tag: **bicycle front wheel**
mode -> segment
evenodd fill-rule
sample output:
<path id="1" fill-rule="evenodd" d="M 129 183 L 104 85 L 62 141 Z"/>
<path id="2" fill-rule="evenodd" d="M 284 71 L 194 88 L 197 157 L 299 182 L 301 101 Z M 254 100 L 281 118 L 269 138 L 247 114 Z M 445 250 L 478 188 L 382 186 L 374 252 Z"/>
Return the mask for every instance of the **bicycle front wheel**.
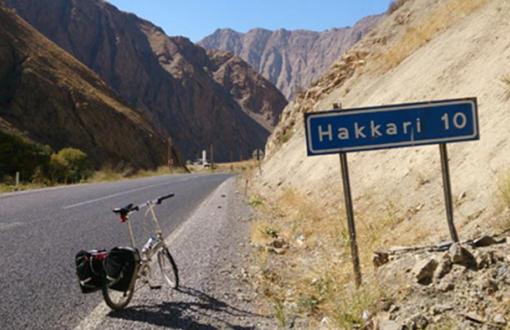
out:
<path id="1" fill-rule="evenodd" d="M 168 284 L 174 289 L 178 287 L 179 283 L 178 270 L 175 262 L 169 251 L 167 247 L 163 247 L 160 251 L 159 249 L 157 256 L 159 265 L 162 275 Z"/>
<path id="2" fill-rule="evenodd" d="M 134 291 L 134 282 L 127 291 L 119 291 L 111 289 L 105 279 L 102 289 L 102 293 L 106 304 L 112 309 L 117 311 L 122 309 L 126 307 L 129 303 L 132 298 Z"/>

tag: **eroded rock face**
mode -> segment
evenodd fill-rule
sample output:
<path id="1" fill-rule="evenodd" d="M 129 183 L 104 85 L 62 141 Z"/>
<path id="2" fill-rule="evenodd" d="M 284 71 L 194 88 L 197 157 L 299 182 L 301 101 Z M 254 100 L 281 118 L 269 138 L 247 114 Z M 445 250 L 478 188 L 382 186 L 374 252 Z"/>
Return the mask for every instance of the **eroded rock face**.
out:
<path id="1" fill-rule="evenodd" d="M 224 87 L 249 115 L 269 130 L 272 131 L 278 122 L 283 108 L 287 105 L 287 101 L 281 92 L 277 89 L 266 79 L 261 76 L 247 63 L 239 57 L 225 51 L 209 50 L 207 53 L 210 59 L 210 63 L 208 67 L 211 71 L 215 80 Z"/>
<path id="2" fill-rule="evenodd" d="M 97 75 L 47 39 L 11 11 L 0 5 L 0 123 L 0 129 L 7 134 L 22 135 L 34 142 L 49 145 L 56 151 L 65 147 L 74 147 L 83 150 L 96 167 L 109 164 L 120 167 L 153 168 L 164 163 L 166 159 L 166 140 L 139 114 L 121 102 L 117 97 Z M 174 161 L 178 164 L 178 158 L 174 152 Z"/>
<path id="3" fill-rule="evenodd" d="M 210 61 L 206 51 L 182 37 L 168 37 L 162 29 L 132 14 L 122 12 L 106 2 L 98 0 L 10 0 L 5 2 L 16 9 L 17 13 L 48 37 L 96 72 L 129 104 L 143 112 L 160 130 L 169 134 L 178 148 L 186 158 L 194 158 L 204 149 L 214 146 L 214 153 L 216 161 L 245 158 L 255 149 L 262 149 L 270 133 L 249 115 L 251 110 L 243 107 L 250 102 L 238 102 L 227 89 L 215 80 L 209 70 Z M 284 106 L 279 103 L 270 107 L 269 112 L 280 113 Z"/>
<path id="4" fill-rule="evenodd" d="M 215 49 L 226 50 L 239 56 L 250 64 L 260 73 L 279 88 L 288 99 L 292 99 L 296 93 L 307 88 L 313 80 L 317 79 L 323 73 L 349 48 L 366 34 L 379 20 L 381 16 L 370 16 L 361 20 L 352 28 L 333 29 L 321 32 L 302 30 L 289 31 L 282 29 L 274 31 L 262 29 L 253 29 L 246 33 L 240 33 L 230 29 L 219 29 L 198 43 L 208 49 Z"/>

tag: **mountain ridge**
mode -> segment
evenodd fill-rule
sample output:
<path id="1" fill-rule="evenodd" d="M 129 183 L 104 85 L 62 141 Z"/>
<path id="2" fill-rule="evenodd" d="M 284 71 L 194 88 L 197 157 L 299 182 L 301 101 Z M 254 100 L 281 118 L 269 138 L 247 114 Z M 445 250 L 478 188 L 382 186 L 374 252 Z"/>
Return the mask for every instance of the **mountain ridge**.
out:
<path id="1" fill-rule="evenodd" d="M 225 29 L 218 29 L 208 36 L 197 43 L 207 49 L 216 49 L 229 51 L 239 56 L 250 64 L 267 79 L 277 86 L 288 99 L 292 99 L 297 93 L 306 88 L 316 79 L 344 52 L 358 41 L 376 25 L 383 15 L 372 15 L 364 18 L 357 22 L 353 27 L 337 28 L 328 29 L 320 32 L 303 29 L 290 30 L 284 29 L 270 30 L 262 28 L 255 28 L 242 33 L 229 28 Z"/>
<path id="2" fill-rule="evenodd" d="M 133 14 L 123 12 L 107 2 L 95 0 L 78 1 L 74 0 L 7 0 L 6 4 L 16 9 L 17 13 L 48 37 L 96 72 L 130 105 L 138 109 L 163 132 L 171 136 L 172 141 L 187 159 L 193 159 L 204 149 L 214 145 L 216 161 L 246 158 L 252 151 L 263 147 L 269 134 L 267 130 L 250 117 L 226 89 L 215 81 L 210 73 L 205 71 L 202 65 L 208 66 L 207 52 L 184 37 L 168 37 L 161 28 Z M 283 109 L 273 109 L 279 113 Z"/>

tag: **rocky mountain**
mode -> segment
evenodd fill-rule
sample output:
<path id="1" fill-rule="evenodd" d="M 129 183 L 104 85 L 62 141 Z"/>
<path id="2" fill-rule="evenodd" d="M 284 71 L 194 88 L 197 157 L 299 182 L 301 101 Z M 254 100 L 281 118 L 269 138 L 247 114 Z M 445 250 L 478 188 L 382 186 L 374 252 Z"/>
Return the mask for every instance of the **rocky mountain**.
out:
<path id="1" fill-rule="evenodd" d="M 202 150 L 214 145 L 214 154 L 217 161 L 247 157 L 253 149 L 263 147 L 269 134 L 268 130 L 250 117 L 252 111 L 232 97 L 231 90 L 217 82 L 208 68 L 214 65 L 204 49 L 195 45 L 185 38 L 170 38 L 158 27 L 134 15 L 123 12 L 103 0 L 7 0 L 6 4 L 16 9 L 17 13 L 45 35 L 97 73 L 130 105 L 140 110 L 162 131 L 170 135 L 175 145 L 187 159 L 194 158 Z M 278 115 L 282 109 L 283 97 L 276 96 L 277 100 L 262 111 Z"/>
<path id="2" fill-rule="evenodd" d="M 335 60 L 360 39 L 380 20 L 382 16 L 370 16 L 361 20 L 351 28 L 337 28 L 321 32 L 317 32 L 305 30 L 298 30 L 290 31 L 283 29 L 272 31 L 264 29 L 252 29 L 246 33 L 242 33 L 229 29 L 219 29 L 199 42 L 198 44 L 207 49 L 217 49 L 229 51 L 239 56 L 250 64 L 261 74 L 279 88 L 288 99 L 292 99 L 298 92 L 305 89 L 326 70 Z"/>
<path id="3" fill-rule="evenodd" d="M 227 89 L 235 100 L 239 103 L 244 111 L 262 125 L 271 131 L 277 124 L 281 114 L 281 110 L 286 106 L 287 102 L 281 93 L 266 79 L 259 74 L 246 62 L 237 56 L 225 51 L 209 50 L 207 53 L 210 59 L 207 66 L 216 81 Z"/>
<path id="4" fill-rule="evenodd" d="M 28 143 L 36 143 L 49 146 L 56 151 L 65 147 L 79 148 L 88 154 L 89 159 L 98 167 L 108 164 L 128 166 L 135 168 L 152 168 L 165 163 L 167 155 L 166 140 L 141 115 L 120 101 L 113 91 L 92 71 L 50 41 L 11 11 L 0 5 L 0 132 L 3 140 L 13 136 L 21 137 Z M 179 161 L 174 152 L 174 160 Z"/>

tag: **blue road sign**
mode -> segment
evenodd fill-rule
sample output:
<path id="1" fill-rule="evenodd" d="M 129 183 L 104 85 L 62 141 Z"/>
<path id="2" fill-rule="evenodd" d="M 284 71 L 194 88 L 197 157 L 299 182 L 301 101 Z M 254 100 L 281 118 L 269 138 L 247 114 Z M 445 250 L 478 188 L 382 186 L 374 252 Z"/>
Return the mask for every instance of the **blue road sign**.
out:
<path id="1" fill-rule="evenodd" d="M 471 98 L 420 103 L 406 104 L 311 113 L 305 114 L 305 122 L 308 156 L 336 153 L 423 145 L 428 144 L 447 143 L 479 139 L 477 104 L 476 98 Z"/>

